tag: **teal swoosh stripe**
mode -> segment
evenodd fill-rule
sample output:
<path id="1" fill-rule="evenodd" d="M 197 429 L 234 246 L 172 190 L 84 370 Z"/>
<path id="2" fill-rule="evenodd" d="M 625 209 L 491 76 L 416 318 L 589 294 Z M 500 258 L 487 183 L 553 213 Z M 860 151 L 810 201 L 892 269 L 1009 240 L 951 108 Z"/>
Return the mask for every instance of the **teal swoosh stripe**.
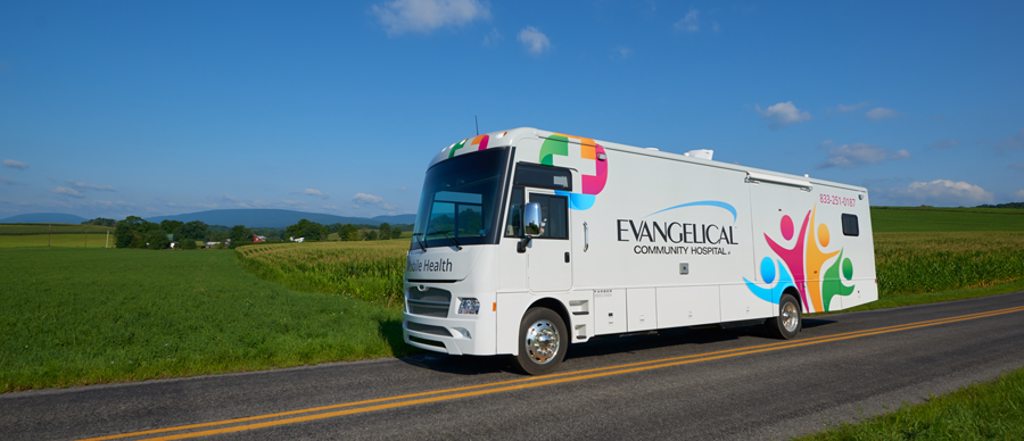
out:
<path id="1" fill-rule="evenodd" d="M 685 203 L 663 209 L 650 214 L 644 217 L 648 217 L 668 211 L 676 209 L 697 206 L 710 206 L 724 209 L 732 214 L 735 223 L 738 216 L 736 208 L 727 202 L 715 200 L 704 200 L 700 201 L 697 201 Z"/>

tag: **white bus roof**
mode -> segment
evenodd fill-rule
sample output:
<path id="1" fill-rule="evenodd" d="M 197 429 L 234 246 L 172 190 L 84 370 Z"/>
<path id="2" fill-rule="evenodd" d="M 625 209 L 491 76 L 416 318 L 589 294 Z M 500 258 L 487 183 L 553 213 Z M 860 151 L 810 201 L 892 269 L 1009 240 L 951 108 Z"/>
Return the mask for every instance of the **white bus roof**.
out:
<path id="1" fill-rule="evenodd" d="M 708 160 L 662 150 L 658 148 L 632 146 L 618 143 L 528 127 L 520 127 L 511 129 L 487 133 L 464 139 L 441 150 L 431 162 L 431 166 L 450 157 L 452 148 L 464 148 L 468 142 L 473 150 L 516 145 L 517 140 L 527 138 L 538 138 L 543 139 L 555 135 L 567 136 L 571 141 L 578 142 L 582 139 L 592 140 L 607 150 L 617 151 L 640 155 L 738 171 L 747 173 L 749 179 L 795 186 L 805 186 L 821 185 L 867 193 L 867 188 L 814 178 L 783 173 L 713 160 Z M 486 143 L 481 149 L 480 143 Z"/>

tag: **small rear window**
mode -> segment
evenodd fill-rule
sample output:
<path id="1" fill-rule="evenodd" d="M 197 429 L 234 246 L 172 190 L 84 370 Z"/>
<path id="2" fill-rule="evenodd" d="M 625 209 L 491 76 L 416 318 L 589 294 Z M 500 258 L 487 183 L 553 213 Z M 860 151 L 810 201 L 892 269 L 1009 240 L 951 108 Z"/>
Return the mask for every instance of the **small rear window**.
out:
<path id="1" fill-rule="evenodd" d="M 859 231 L 858 216 L 851 214 L 842 214 L 842 228 L 844 236 L 859 236 Z"/>

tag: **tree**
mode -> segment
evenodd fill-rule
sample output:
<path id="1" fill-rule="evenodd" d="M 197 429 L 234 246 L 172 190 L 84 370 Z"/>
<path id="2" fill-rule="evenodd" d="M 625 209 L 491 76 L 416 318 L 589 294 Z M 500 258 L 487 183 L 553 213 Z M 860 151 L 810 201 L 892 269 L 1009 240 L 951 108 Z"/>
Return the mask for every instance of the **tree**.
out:
<path id="1" fill-rule="evenodd" d="M 156 224 L 151 223 L 140 217 L 134 216 L 129 216 L 115 224 L 115 243 L 117 248 L 144 248 L 146 245 L 146 237 L 149 232 L 153 230 L 160 231 Z"/>
<path id="2" fill-rule="evenodd" d="M 114 227 L 117 222 L 113 219 L 98 217 L 93 219 L 85 221 L 80 224 L 85 225 L 94 225 L 110 227 Z"/>
<path id="3" fill-rule="evenodd" d="M 306 219 L 300 219 L 297 223 L 286 228 L 287 235 L 296 238 L 303 237 L 307 240 L 321 240 L 327 236 L 327 230 L 323 225 Z"/>
<path id="4" fill-rule="evenodd" d="M 378 240 L 378 231 L 376 230 L 367 230 L 364 234 L 364 240 L 370 241 L 377 240 Z"/>
<path id="5" fill-rule="evenodd" d="M 170 242 L 168 234 L 154 224 L 150 223 L 153 227 L 148 230 L 145 234 L 145 247 L 151 249 L 164 249 L 169 248 Z"/>
<path id="6" fill-rule="evenodd" d="M 160 222 L 160 229 L 164 231 L 166 234 L 170 234 L 176 239 L 178 239 L 179 232 L 184 224 L 183 222 L 175 220 L 164 220 Z"/>
<path id="7" fill-rule="evenodd" d="M 378 228 L 378 239 L 383 240 L 389 239 L 391 236 L 392 227 L 387 223 L 381 223 Z"/>
<path id="8" fill-rule="evenodd" d="M 205 240 L 208 234 L 208 225 L 201 221 L 191 221 L 186 223 L 181 226 L 176 237 L 179 236 L 181 240 Z"/>
<path id="9" fill-rule="evenodd" d="M 401 230 L 397 228 L 393 228 L 391 231 L 391 239 L 399 239 L 401 236 L 402 231 Z"/>
<path id="10" fill-rule="evenodd" d="M 251 230 L 243 225 L 235 225 L 230 229 L 229 237 L 233 246 L 239 246 L 239 245 L 252 242 L 252 236 L 253 234 Z"/>
<path id="11" fill-rule="evenodd" d="M 349 224 L 344 224 L 339 231 L 339 236 L 340 240 L 345 241 L 353 241 L 360 240 L 360 234 L 359 230 L 356 226 Z"/>

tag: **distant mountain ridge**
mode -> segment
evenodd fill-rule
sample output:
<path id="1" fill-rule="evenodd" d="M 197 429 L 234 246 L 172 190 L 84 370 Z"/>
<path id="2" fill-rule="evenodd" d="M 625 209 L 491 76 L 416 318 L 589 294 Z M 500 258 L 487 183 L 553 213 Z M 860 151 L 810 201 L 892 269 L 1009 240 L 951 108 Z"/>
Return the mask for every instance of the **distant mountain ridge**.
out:
<path id="1" fill-rule="evenodd" d="M 43 223 L 66 224 L 79 224 L 87 220 L 79 216 L 65 213 L 28 213 L 0 219 L 0 223 L 8 224 L 19 223 Z"/>
<path id="2" fill-rule="evenodd" d="M 411 224 L 415 222 L 415 214 L 379 216 L 370 218 L 333 215 L 325 213 L 317 213 L 278 209 L 218 209 L 182 214 L 150 217 L 146 219 L 152 222 L 160 222 L 164 220 L 175 220 L 185 222 L 198 220 L 210 225 L 220 225 L 224 226 L 243 225 L 254 228 L 283 228 L 296 223 L 301 219 L 305 219 L 325 225 L 339 223 L 343 224 L 378 225 L 382 223 L 397 224 Z"/>

